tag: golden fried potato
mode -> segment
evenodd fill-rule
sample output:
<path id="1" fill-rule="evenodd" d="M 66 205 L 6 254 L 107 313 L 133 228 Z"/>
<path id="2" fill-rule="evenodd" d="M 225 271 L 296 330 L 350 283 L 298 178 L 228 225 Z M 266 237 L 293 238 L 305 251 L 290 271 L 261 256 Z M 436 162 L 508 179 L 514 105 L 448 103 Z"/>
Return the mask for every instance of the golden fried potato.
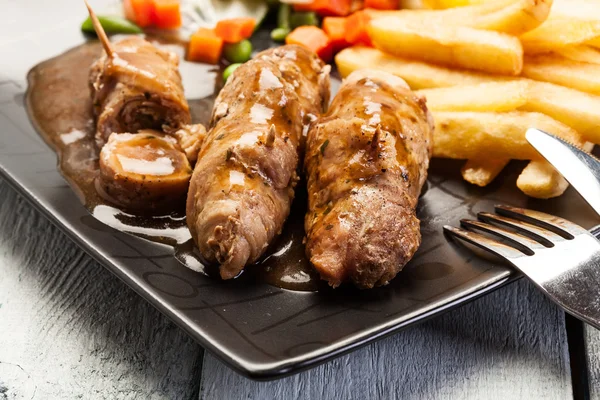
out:
<path id="1" fill-rule="evenodd" d="M 479 72 L 453 69 L 428 63 L 395 57 L 373 48 L 356 46 L 345 49 L 336 55 L 335 59 L 338 70 L 343 78 L 355 70 L 363 68 L 370 68 L 382 70 L 403 78 L 413 90 L 429 88 L 446 87 L 461 85 L 470 85 L 494 81 L 506 81 L 516 79 L 512 77 L 487 74 Z"/>
<path id="2" fill-rule="evenodd" d="M 545 160 L 536 160 L 530 162 L 517 179 L 517 187 L 527 195 L 532 197 L 545 199 L 561 196 L 568 187 L 568 183 L 556 169 Z M 594 144 L 590 143 L 586 143 L 582 147 L 585 151 L 592 152 Z"/>
<path id="3" fill-rule="evenodd" d="M 445 88 L 426 89 L 417 91 L 418 94 L 424 96 L 427 100 L 427 107 L 433 111 L 465 111 L 498 112 L 513 111 L 526 104 L 528 100 L 528 79 L 517 79 L 513 81 L 481 83 L 483 84 L 463 86 L 457 86 Z"/>
<path id="4" fill-rule="evenodd" d="M 535 80 L 550 82 L 594 94 L 600 94 L 600 65 L 580 62 L 569 60 L 557 55 L 548 54 L 546 55 L 527 57 L 523 68 L 522 75 Z"/>
<path id="5" fill-rule="evenodd" d="M 600 3 L 596 0 L 554 0 L 550 14 L 550 18 L 566 18 L 582 20 L 598 19 L 600 16 Z"/>
<path id="6" fill-rule="evenodd" d="M 600 96 L 593 95 L 569 88 L 545 82 L 529 81 L 529 91 L 528 100 L 526 104 L 520 107 L 520 110 L 540 112 L 545 114 L 577 130 L 582 137 L 586 140 L 595 143 L 600 143 L 600 100 Z"/>
<path id="7" fill-rule="evenodd" d="M 561 56 L 567 59 L 575 61 L 597 64 L 600 64 L 600 50 L 592 46 L 588 45 L 575 45 L 556 49 L 555 52 Z"/>
<path id="8" fill-rule="evenodd" d="M 596 38 L 596 39 L 589 40 L 586 44 L 595 48 L 600 48 L 600 38 Z"/>
<path id="9" fill-rule="evenodd" d="M 448 66 L 482 71 L 492 73 L 510 75 L 519 75 L 523 65 L 523 49 L 518 38 L 510 35 L 492 31 L 481 30 L 465 27 L 435 24 L 416 18 L 407 17 L 405 18 L 392 16 L 374 19 L 369 23 L 368 32 L 375 46 L 385 52 L 395 55 Z"/>
<path id="10" fill-rule="evenodd" d="M 561 196 L 570 184 L 559 174 L 554 167 L 545 160 L 533 160 L 527 165 L 519 176 L 516 183 L 518 188 L 527 195 L 531 197 L 545 199 Z"/>
<path id="11" fill-rule="evenodd" d="M 433 9 L 445 9 L 457 7 L 462 7 L 476 5 L 487 4 L 491 2 L 488 0 L 423 0 L 424 5 L 428 8 Z"/>
<path id="12" fill-rule="evenodd" d="M 464 180 L 472 184 L 482 187 L 486 186 L 491 183 L 510 161 L 510 159 L 493 159 L 487 158 L 485 159 L 471 159 L 467 161 L 461 169 L 461 173 Z"/>
<path id="13" fill-rule="evenodd" d="M 600 15 L 597 20 L 574 20 L 571 18 L 561 18 L 549 19 L 535 29 L 528 32 L 520 36 L 521 41 L 526 54 L 537 54 L 550 52 L 563 47 L 586 44 L 587 42 L 600 39 Z"/>
<path id="14" fill-rule="evenodd" d="M 600 19 L 600 3 L 596 0 L 554 0 L 549 17 L 551 19 L 566 19 L 571 21 L 576 24 L 580 21 L 592 21 Z M 596 47 L 600 47 L 600 38 L 596 37 L 585 42 L 587 44 Z M 584 60 L 575 60 L 578 61 L 586 61 Z"/>
<path id="15" fill-rule="evenodd" d="M 551 0 L 518 0 L 494 12 L 481 16 L 470 21 L 465 21 L 465 26 L 469 26 L 475 28 L 490 30 L 507 33 L 513 35 L 520 35 L 539 27 L 548 18 L 553 1 Z"/>
<path id="16" fill-rule="evenodd" d="M 552 4 L 552 0 L 499 0 L 479 5 L 460 7 L 443 10 L 409 10 L 387 11 L 367 10 L 372 19 L 388 16 L 419 18 L 430 26 L 435 25 L 453 25 L 502 32 L 517 36 L 537 28 L 548 18 Z"/>
<path id="17" fill-rule="evenodd" d="M 435 123 L 433 157 L 464 159 L 476 159 L 485 154 L 486 158 L 495 159 L 515 159 L 536 160 L 541 158 L 538 152 L 525 140 L 525 133 L 528 128 L 535 127 L 563 138 L 577 145 L 581 145 L 584 143 L 578 132 L 568 126 L 540 113 L 536 113 L 516 111 L 505 113 L 479 112 L 439 112 L 434 111 L 433 115 Z"/>
<path id="18" fill-rule="evenodd" d="M 596 143 L 600 142 L 600 97 L 555 84 L 522 78 L 514 81 L 497 82 L 442 88 L 420 90 L 416 92 L 426 97 L 428 108 L 433 111 L 475 111 L 482 112 L 486 111 L 503 112 L 517 110 L 543 113 L 577 130 L 586 140 Z"/>

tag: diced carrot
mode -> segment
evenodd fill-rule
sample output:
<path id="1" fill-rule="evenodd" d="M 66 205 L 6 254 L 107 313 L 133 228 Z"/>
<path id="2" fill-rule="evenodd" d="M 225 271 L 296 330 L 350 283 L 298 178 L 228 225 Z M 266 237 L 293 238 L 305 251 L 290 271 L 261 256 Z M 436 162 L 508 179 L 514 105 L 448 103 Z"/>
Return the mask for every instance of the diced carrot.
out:
<path id="1" fill-rule="evenodd" d="M 322 27 L 324 31 L 328 36 L 331 42 L 333 49 L 336 53 L 349 45 L 345 38 L 345 29 L 346 17 L 325 17 L 323 20 Z"/>
<path id="2" fill-rule="evenodd" d="M 163 29 L 175 29 L 180 27 L 182 23 L 180 9 L 180 0 L 153 0 L 154 5 L 153 9 L 152 22 L 154 26 Z"/>
<path id="3" fill-rule="evenodd" d="M 251 37 L 256 25 L 256 20 L 253 18 L 234 18 L 219 21 L 216 26 L 215 31 L 218 36 L 228 43 L 236 43 L 248 38 Z"/>
<path id="4" fill-rule="evenodd" d="M 365 8 L 372 8 L 382 10 L 395 10 L 399 8 L 399 0 L 365 0 L 364 5 Z"/>
<path id="5" fill-rule="evenodd" d="M 332 49 L 332 45 L 326 33 L 320 28 L 313 26 L 300 26 L 286 36 L 286 44 L 296 44 L 305 47 L 314 52 L 322 59 L 327 62 L 331 60 L 333 54 Z"/>
<path id="6" fill-rule="evenodd" d="M 367 26 L 369 22 L 370 17 L 367 12 L 363 11 L 358 11 L 346 18 L 345 27 L 345 40 L 351 44 L 360 44 L 368 46 L 372 46 L 372 43 L 367 31 Z"/>
<path id="7" fill-rule="evenodd" d="M 352 0 L 314 0 L 310 3 L 304 4 L 297 4 L 293 6 L 296 11 L 313 11 L 317 13 L 322 16 L 345 16 L 349 14 L 351 9 Z"/>
<path id="8" fill-rule="evenodd" d="M 191 61 L 205 62 L 211 64 L 218 64 L 221 58 L 223 47 L 223 39 L 217 36 L 213 29 L 203 28 L 199 28 L 195 33 L 191 35 L 188 48 L 187 59 Z"/>
<path id="9" fill-rule="evenodd" d="M 152 23 L 153 10 L 154 6 L 153 0 L 124 0 L 123 3 L 124 12 L 127 19 L 135 23 L 141 27 L 146 27 L 151 25 Z"/>

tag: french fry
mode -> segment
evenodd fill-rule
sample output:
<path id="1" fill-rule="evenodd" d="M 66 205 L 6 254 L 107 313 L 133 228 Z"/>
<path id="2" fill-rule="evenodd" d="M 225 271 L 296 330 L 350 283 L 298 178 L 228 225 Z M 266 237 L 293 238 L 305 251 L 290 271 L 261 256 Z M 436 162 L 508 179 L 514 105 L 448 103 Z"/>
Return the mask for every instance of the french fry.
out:
<path id="1" fill-rule="evenodd" d="M 536 80 L 549 82 L 594 94 L 600 94 L 600 66 L 595 64 L 585 63 L 569 60 L 557 55 L 548 54 L 526 58 L 522 73 L 523 76 Z"/>
<path id="2" fill-rule="evenodd" d="M 492 82 L 466 86 L 457 86 L 445 88 L 426 89 L 417 91 L 417 93 L 424 96 L 427 100 L 427 107 L 433 111 L 448 111 L 503 112 L 515 110 L 523 106 L 527 103 L 529 95 L 528 79 L 521 79 L 519 80 L 500 82 Z"/>
<path id="3" fill-rule="evenodd" d="M 510 159 L 480 159 L 476 160 L 472 159 L 467 161 L 461 169 L 461 173 L 464 180 L 472 184 L 482 187 L 486 186 L 492 182 L 502 170 L 510 161 Z"/>
<path id="4" fill-rule="evenodd" d="M 520 36 L 521 41 L 526 54 L 536 54 L 549 52 L 562 47 L 586 44 L 587 42 L 600 39 L 600 16 L 598 20 L 579 20 L 575 21 L 570 18 L 561 18 L 549 19 L 535 29 L 528 32 Z"/>
<path id="5" fill-rule="evenodd" d="M 561 196 L 568 187 L 568 183 L 556 169 L 545 160 L 537 160 L 530 162 L 517 179 L 517 187 L 527 195 L 533 197 L 546 199 Z M 585 151 L 592 152 L 594 145 L 593 143 L 586 143 L 582 147 Z"/>
<path id="6" fill-rule="evenodd" d="M 553 166 L 544 160 L 535 160 L 529 162 L 517 179 L 517 187 L 528 196 L 536 198 L 547 199 L 562 195 L 569 185 L 568 183 Z"/>
<path id="7" fill-rule="evenodd" d="M 490 30 L 507 33 L 513 35 L 520 35 L 537 28 L 548 18 L 553 2 L 552 0 L 519 0 L 502 8 L 495 12 L 473 19 L 472 22 L 466 20 L 466 25 L 475 28 Z"/>
<path id="8" fill-rule="evenodd" d="M 403 78 L 413 90 L 420 89 L 455 86 L 460 85 L 470 85 L 494 81 L 506 81 L 515 79 L 514 77 L 493 75 L 472 71 L 451 69 L 441 66 L 395 57 L 373 48 L 363 47 L 351 47 L 341 51 L 335 58 L 336 64 L 341 76 L 345 77 L 355 70 L 363 68 L 371 68 L 383 70 Z"/>
<path id="9" fill-rule="evenodd" d="M 427 99 L 427 107 L 433 111 L 475 111 L 482 112 L 487 111 L 504 112 L 517 110 L 543 113 L 575 129 L 587 140 L 594 143 L 600 143 L 600 97 L 570 88 L 546 82 L 524 79 L 501 82 L 493 82 L 480 84 L 420 90 L 416 92 Z"/>
<path id="10" fill-rule="evenodd" d="M 545 82 L 529 81 L 529 90 L 527 103 L 519 108 L 519 110 L 541 112 L 577 130 L 582 137 L 586 140 L 595 143 L 600 143 L 600 96 L 593 95 L 569 88 Z"/>
<path id="11" fill-rule="evenodd" d="M 549 17 L 551 19 L 565 19 L 585 21 L 596 20 L 600 19 L 600 3 L 596 0 L 554 0 Z M 596 47 L 600 47 L 600 38 L 594 38 L 586 42 L 586 44 Z M 579 21 L 573 21 L 573 23 L 577 23 Z"/>
<path id="12" fill-rule="evenodd" d="M 491 159 L 517 159 L 534 160 L 541 159 L 541 155 L 525 140 L 525 133 L 528 128 L 534 127 L 551 133 L 577 145 L 581 145 L 584 143 L 579 133 L 572 128 L 549 117 L 544 114 L 518 111 L 504 113 L 482 112 L 442 112 L 433 112 L 435 124 L 433 157 L 464 159 L 474 159 L 481 158 L 482 154 Z"/>
<path id="13" fill-rule="evenodd" d="M 596 0 L 554 0 L 550 14 L 550 18 L 566 18 L 584 20 L 597 19 L 600 15 L 600 3 Z"/>
<path id="14" fill-rule="evenodd" d="M 598 39 L 593 39 L 587 42 L 586 43 L 586 44 L 591 46 L 595 48 L 600 48 L 600 39 L 596 38 Z"/>
<path id="15" fill-rule="evenodd" d="M 561 48 L 555 49 L 555 52 L 561 56 L 570 60 L 576 61 L 596 64 L 600 64 L 600 50 L 596 48 L 589 45 L 576 45 L 574 46 L 569 46 Z"/>
<path id="16" fill-rule="evenodd" d="M 534 29 L 541 25 L 549 16 L 553 0 L 497 0 L 479 5 L 475 5 L 439 10 L 407 10 L 387 11 L 367 10 L 372 19 L 388 16 L 395 16 L 401 18 L 414 18 L 424 20 L 429 26 L 436 25 L 453 25 L 502 32 L 517 36 Z"/>
<path id="17" fill-rule="evenodd" d="M 410 58 L 454 67 L 472 69 L 492 73 L 510 75 L 519 75 L 523 65 L 523 49 L 518 38 L 498 32 L 473 29 L 473 28 L 434 24 L 414 18 L 384 17 L 372 20 L 368 27 L 369 35 L 375 46 L 383 51 L 397 56 Z"/>
<path id="18" fill-rule="evenodd" d="M 456 7 L 461 7 L 473 5 L 478 4 L 482 4 L 486 3 L 486 0 L 423 0 L 424 5 L 428 8 L 433 9 L 444 9 Z"/>

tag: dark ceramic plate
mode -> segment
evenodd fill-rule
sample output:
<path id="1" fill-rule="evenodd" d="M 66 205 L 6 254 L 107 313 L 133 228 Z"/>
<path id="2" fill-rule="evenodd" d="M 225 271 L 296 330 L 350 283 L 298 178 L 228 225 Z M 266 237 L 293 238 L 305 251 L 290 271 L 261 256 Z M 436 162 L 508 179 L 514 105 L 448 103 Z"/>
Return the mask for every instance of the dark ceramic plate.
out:
<path id="1" fill-rule="evenodd" d="M 258 282 L 250 284 L 247 280 L 221 282 L 186 268 L 174 257 L 172 248 L 112 229 L 92 217 L 57 170 L 57 156 L 34 131 L 24 107 L 27 71 L 36 64 L 83 42 L 75 24 L 51 25 L 51 22 L 39 21 L 39 33 L 22 39 L 0 45 L 1 54 L 11 54 L 11 63 L 1 63 L 0 72 L 0 174 L 17 190 L 86 251 L 181 327 L 206 348 L 238 371 L 252 378 L 267 379 L 300 371 L 441 313 L 491 291 L 517 277 L 510 269 L 476 257 L 461 247 L 447 241 L 442 232 L 443 224 L 457 224 L 462 217 L 474 217 L 477 212 L 491 209 L 495 203 L 504 203 L 546 211 L 568 218 L 588 228 L 598 223 L 597 217 L 571 188 L 561 198 L 550 201 L 536 201 L 527 198 L 516 189 L 515 180 L 522 164 L 512 164 L 497 182 L 484 189 L 471 186 L 461 181 L 458 162 L 435 160 L 430 171 L 430 178 L 417 210 L 422 224 L 423 243 L 416 256 L 389 286 L 368 291 L 359 291 L 349 288 L 311 292 L 295 292 Z M 214 80 L 213 75 L 196 79 Z"/>

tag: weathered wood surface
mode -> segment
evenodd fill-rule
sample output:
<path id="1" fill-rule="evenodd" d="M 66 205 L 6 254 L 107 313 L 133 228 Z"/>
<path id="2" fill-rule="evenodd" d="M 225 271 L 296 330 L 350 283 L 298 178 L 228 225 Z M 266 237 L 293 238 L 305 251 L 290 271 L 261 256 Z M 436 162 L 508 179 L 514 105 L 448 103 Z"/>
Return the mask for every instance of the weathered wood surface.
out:
<path id="1" fill-rule="evenodd" d="M 584 327 L 585 345 L 587 357 L 588 380 L 590 391 L 590 400 L 600 400 L 600 331 L 587 325 Z"/>
<path id="2" fill-rule="evenodd" d="M 202 348 L 145 301 L 82 251 L 3 182 L 0 182 L 0 399 L 53 399 L 76 398 L 107 399 L 189 399 L 198 397 L 202 355 Z"/>
<path id="3" fill-rule="evenodd" d="M 422 399 L 571 399 L 572 395 L 569 361 L 563 313 L 547 300 L 526 280 L 522 280 L 441 317 L 412 328 L 310 371 L 275 382 L 254 382 L 237 375 L 209 354 L 205 355 L 202 376 L 201 399 L 369 399 L 373 398 Z"/>

